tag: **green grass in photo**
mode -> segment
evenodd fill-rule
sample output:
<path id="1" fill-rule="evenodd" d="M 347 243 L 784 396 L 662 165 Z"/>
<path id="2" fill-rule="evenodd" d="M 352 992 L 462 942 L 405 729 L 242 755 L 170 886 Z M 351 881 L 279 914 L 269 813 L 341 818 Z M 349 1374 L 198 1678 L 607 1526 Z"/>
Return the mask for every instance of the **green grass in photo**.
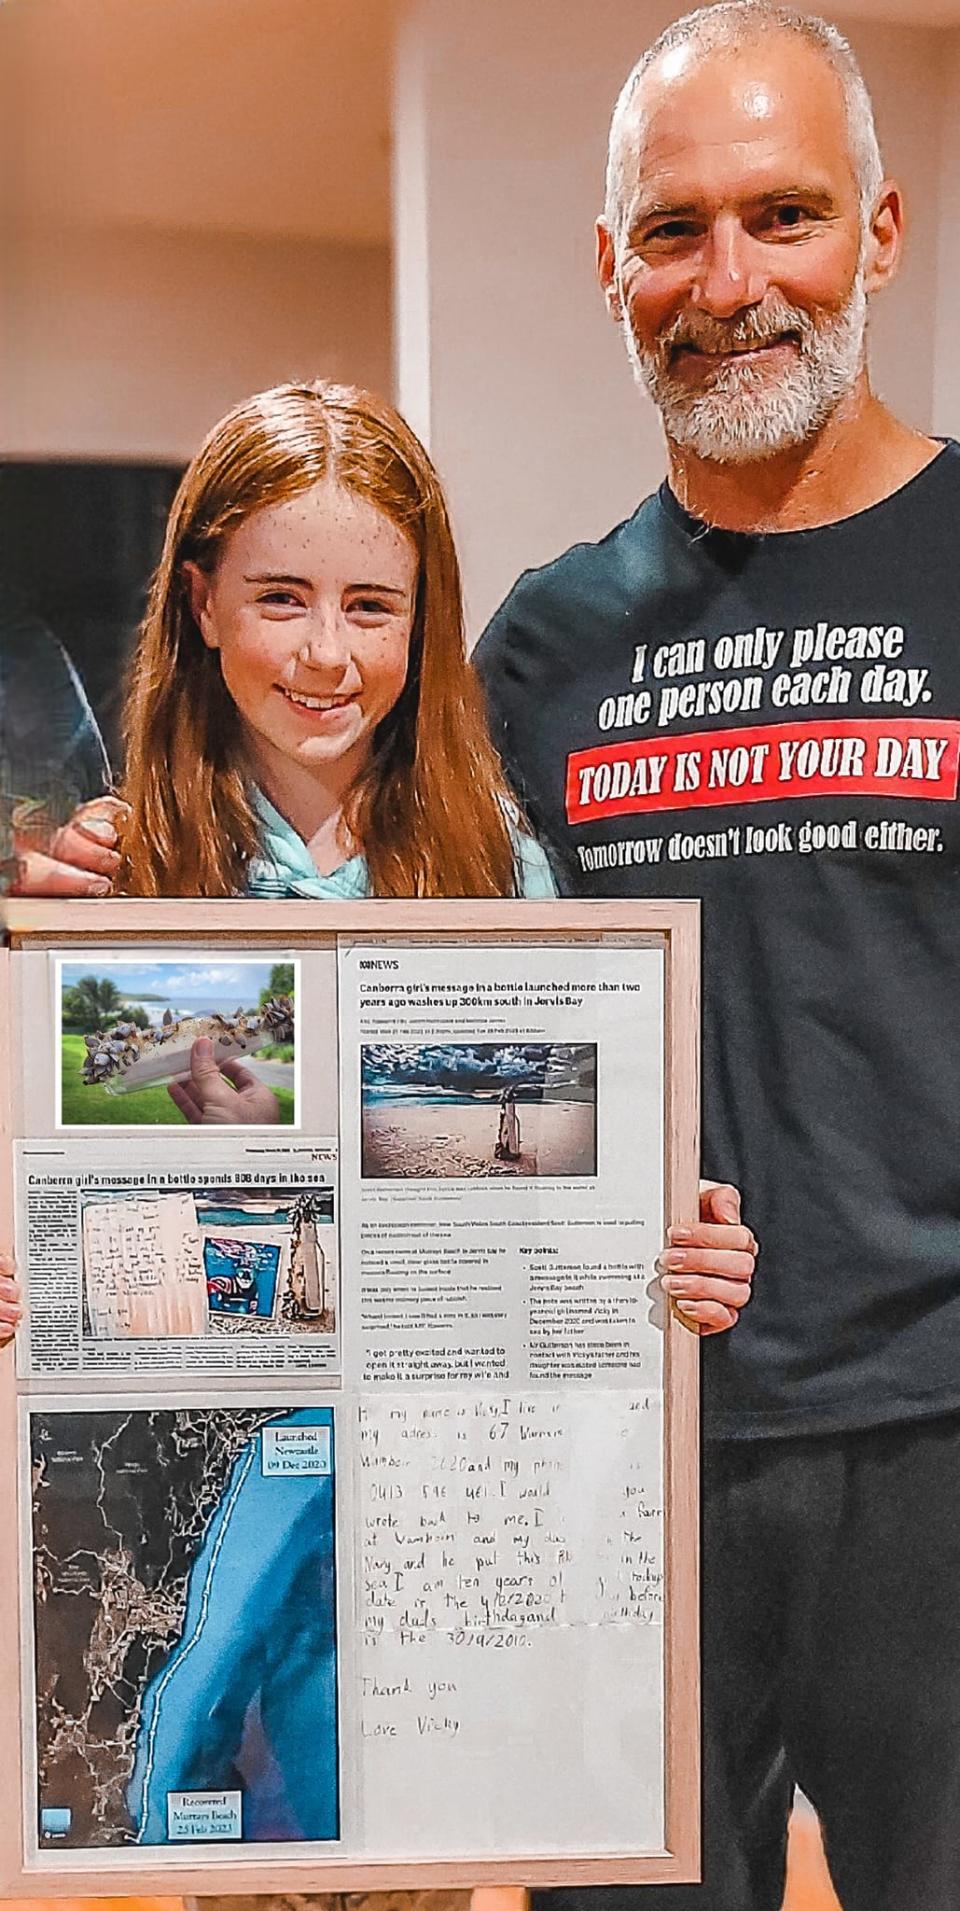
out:
<path id="1" fill-rule="evenodd" d="M 97 1125 L 137 1126 L 142 1125 L 189 1125 L 169 1096 L 165 1086 L 149 1087 L 132 1093 L 117 1095 L 110 1094 L 100 1084 L 84 1084 L 81 1071 L 87 1054 L 83 1035 L 66 1033 L 62 1035 L 61 1122 L 64 1126 Z M 281 1089 L 274 1090 L 279 1106 L 281 1124 L 292 1125 L 294 1120 L 294 1095 L 292 1090 Z"/>

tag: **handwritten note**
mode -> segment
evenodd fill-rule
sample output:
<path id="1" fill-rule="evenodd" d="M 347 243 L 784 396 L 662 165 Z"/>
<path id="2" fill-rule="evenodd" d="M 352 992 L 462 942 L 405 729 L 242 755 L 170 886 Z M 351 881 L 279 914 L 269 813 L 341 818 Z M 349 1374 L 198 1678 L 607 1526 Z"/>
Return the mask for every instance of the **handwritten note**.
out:
<path id="1" fill-rule="evenodd" d="M 477 1633 L 507 1630 L 519 1634 L 547 1626 L 628 1621 L 656 1623 L 661 1609 L 659 1437 L 654 1395 L 591 1395 L 574 1401 L 547 1394 L 398 1402 L 372 1401 L 361 1406 L 360 1441 L 363 1512 L 363 1627 L 368 1639 L 389 1630 L 413 1645 L 440 1628 L 468 1648 Z"/>
<path id="2" fill-rule="evenodd" d="M 168 1193 L 89 1202 L 83 1209 L 83 1255 L 86 1304 L 91 1331 L 96 1337 L 114 1338 L 203 1334 L 207 1323 L 206 1280 L 194 1204 L 191 1196 Z"/>
<path id="3" fill-rule="evenodd" d="M 464 1854 L 509 1846 L 514 1799 L 523 1797 L 526 1834 L 536 1825 L 544 1851 L 569 1841 L 572 1814 L 588 1849 L 610 1849 L 636 1835 L 638 1810 L 656 1820 L 657 1747 L 662 1726 L 662 1539 L 661 1438 L 658 1394 L 606 1391 L 572 1397 L 546 1393 L 432 1396 L 408 1401 L 368 1396 L 359 1407 L 360 1576 L 356 1595 L 361 1634 L 359 1710 L 367 1808 L 387 1847 L 416 1850 L 401 1810 L 409 1765 L 433 1790 L 432 1828 L 442 1821 Z M 598 1694 L 630 1690 L 616 1776 L 611 1775 Z M 591 1714 L 596 1716 L 596 1748 L 583 1737 Z M 479 1797 L 486 1796 L 483 1831 L 476 1821 Z"/>

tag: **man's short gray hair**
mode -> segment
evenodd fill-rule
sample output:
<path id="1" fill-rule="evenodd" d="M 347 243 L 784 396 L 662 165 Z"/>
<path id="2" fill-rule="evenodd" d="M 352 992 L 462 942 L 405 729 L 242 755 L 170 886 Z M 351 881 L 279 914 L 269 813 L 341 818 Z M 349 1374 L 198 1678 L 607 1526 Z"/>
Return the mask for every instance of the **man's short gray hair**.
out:
<path id="1" fill-rule="evenodd" d="M 606 221 L 614 232 L 624 207 L 624 130 L 637 89 L 648 69 L 665 54 L 689 44 L 701 53 L 747 45 L 771 33 L 793 34 L 821 53 L 840 81 L 848 127 L 850 151 L 859 185 L 862 218 L 866 223 L 885 177 L 871 99 L 853 49 L 837 28 L 820 17 L 766 0 L 720 0 L 719 4 L 702 7 L 673 22 L 657 38 L 632 69 L 616 103 L 611 124 L 606 179 Z"/>

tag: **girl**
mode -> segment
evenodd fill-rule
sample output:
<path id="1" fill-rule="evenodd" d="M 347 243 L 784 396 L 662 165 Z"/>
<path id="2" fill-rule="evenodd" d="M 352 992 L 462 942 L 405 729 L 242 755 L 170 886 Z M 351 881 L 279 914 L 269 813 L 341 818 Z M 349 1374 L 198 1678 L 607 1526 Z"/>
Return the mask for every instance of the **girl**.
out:
<path id="1" fill-rule="evenodd" d="M 134 661 L 126 711 L 125 800 L 130 809 L 116 867 L 114 892 L 142 896 L 547 896 L 556 893 L 544 855 L 522 830 L 487 733 L 479 688 L 466 659 L 458 564 L 440 483 L 421 444 L 389 404 L 358 389 L 319 382 L 282 385 L 236 406 L 211 432 L 185 474 L 174 502 Z M 74 831 L 68 860 L 85 865 L 84 832 Z"/>

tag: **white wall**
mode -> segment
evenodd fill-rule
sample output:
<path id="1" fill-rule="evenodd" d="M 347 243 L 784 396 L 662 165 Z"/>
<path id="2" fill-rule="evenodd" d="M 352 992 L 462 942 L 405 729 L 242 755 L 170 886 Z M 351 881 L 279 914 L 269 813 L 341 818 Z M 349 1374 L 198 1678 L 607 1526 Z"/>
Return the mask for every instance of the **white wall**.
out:
<path id="1" fill-rule="evenodd" d="M 881 145 L 887 168 L 904 186 L 907 217 L 907 233 L 904 264 L 899 280 L 875 303 L 871 317 L 872 366 L 875 386 L 896 412 L 922 429 L 932 429 L 936 422 L 935 387 L 935 347 L 939 226 L 941 202 L 941 146 L 945 110 L 944 55 L 956 36 L 948 31 L 877 24 L 837 16 L 860 59 L 874 102 Z"/>
<path id="2" fill-rule="evenodd" d="M 426 273 L 428 349 L 398 326 L 398 397 L 416 424 L 429 422 L 430 447 L 449 490 L 464 569 L 469 624 L 477 631 L 523 566 L 543 561 L 575 538 L 596 535 L 626 513 L 656 478 L 660 462 L 659 430 L 652 412 L 635 400 L 616 332 L 607 320 L 593 277 L 593 222 L 601 200 L 604 132 L 614 93 L 648 31 L 670 18 L 670 2 L 657 8 L 647 0 L 591 0 L 590 6 L 543 6 L 536 0 L 485 0 L 480 11 L 468 0 L 422 0 L 408 11 L 399 44 L 396 127 L 397 201 L 420 194 L 425 204 L 425 238 L 420 256 L 409 256 L 401 223 L 394 239 L 398 315 L 417 297 L 417 276 Z"/>
<path id="3" fill-rule="evenodd" d="M 186 460 L 215 419 L 238 398 L 288 377 L 322 375 L 391 389 L 390 257 L 388 247 L 124 228 L 27 231 L 8 227 L 4 235 L 3 339 L 0 360 L 0 451 L 7 455 Z"/>
<path id="4" fill-rule="evenodd" d="M 937 432 L 960 436 L 960 31 L 945 35 L 941 63 L 941 77 L 943 104 L 938 233 L 938 289 L 934 371 L 934 422 Z"/>
<path id="5" fill-rule="evenodd" d="M 578 538 L 596 537 L 628 513 L 662 476 L 662 448 L 655 414 L 635 392 L 615 328 L 607 320 L 593 277 L 593 221 L 600 202 L 606 131 L 613 100 L 635 57 L 679 7 L 668 0 L 590 0 L 590 5 L 548 5 L 532 0 L 412 0 L 401 23 L 397 80 L 395 269 L 397 290 L 399 402 L 425 431 L 449 490 L 463 556 L 470 625 L 476 633 L 523 567 L 544 561 Z M 937 286 L 936 215 L 945 36 L 932 29 L 851 21 L 848 28 L 876 94 L 882 136 L 918 217 L 903 280 L 876 313 L 875 377 L 888 400 L 920 427 L 931 424 L 935 381 L 931 346 Z"/>

